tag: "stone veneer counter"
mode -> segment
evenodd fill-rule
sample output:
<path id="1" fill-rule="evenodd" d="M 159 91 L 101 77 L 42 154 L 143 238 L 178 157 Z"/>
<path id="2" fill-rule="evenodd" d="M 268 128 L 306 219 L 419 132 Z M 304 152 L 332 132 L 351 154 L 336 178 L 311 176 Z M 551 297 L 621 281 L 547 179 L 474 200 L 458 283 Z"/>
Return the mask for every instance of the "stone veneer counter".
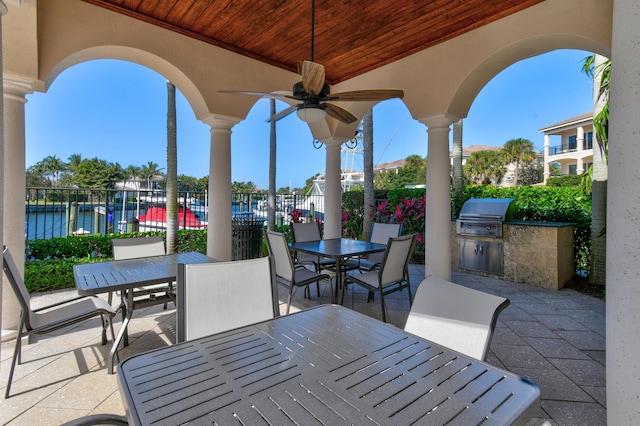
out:
<path id="1" fill-rule="evenodd" d="M 574 258 L 574 224 L 570 223 L 540 222 L 504 222 L 503 227 L 503 238 L 499 239 L 488 237 L 460 237 L 463 238 L 484 241 L 503 241 L 504 275 L 496 275 L 458 268 L 458 236 L 456 232 L 454 220 L 452 224 L 452 270 L 499 278 L 508 281 L 528 284 L 550 289 L 560 289 L 575 275 Z"/>

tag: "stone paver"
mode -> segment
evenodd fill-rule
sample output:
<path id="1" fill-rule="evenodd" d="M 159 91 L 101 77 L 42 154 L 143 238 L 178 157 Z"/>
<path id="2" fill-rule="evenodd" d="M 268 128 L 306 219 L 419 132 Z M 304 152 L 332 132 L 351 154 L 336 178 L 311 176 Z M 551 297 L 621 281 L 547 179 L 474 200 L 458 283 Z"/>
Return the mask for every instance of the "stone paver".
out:
<path id="1" fill-rule="evenodd" d="M 483 291 L 508 297 L 512 304 L 500 314 L 487 362 L 521 375 L 537 383 L 541 391 L 542 401 L 540 410 L 528 425 L 606 425 L 605 342 L 605 302 L 570 290 L 548 290 L 486 277 L 453 272 L 452 281 Z M 88 321 L 78 326 L 67 329 L 61 337 L 39 336 L 23 349 L 23 362 L 16 370 L 11 398 L 0 400 L 0 424 L 21 425 L 46 424 L 57 425 L 75 418 L 98 413 L 125 414 L 118 389 L 116 376 L 106 374 L 105 357 L 109 347 L 100 345 L 99 321 Z M 130 326 L 130 346 L 120 351 L 121 359 L 131 354 L 170 344 L 175 341 L 175 316 L 173 307 L 167 310 L 156 306 L 134 312 L 134 318 Z M 379 319 L 381 315 L 379 300 L 367 304 L 365 290 L 351 285 L 345 293 L 345 306 Z M 403 328 L 410 308 L 406 291 L 387 296 L 389 322 Z M 330 301 L 327 287 L 321 284 L 321 299 L 317 298 L 313 288 L 312 299 L 305 299 L 301 290 L 295 293 L 292 312 Z M 0 391 L 4 394 L 13 347 L 13 341 L 1 344 Z M 33 296 L 34 306 L 51 303 L 57 299 L 71 297 L 75 290 Z M 410 272 L 413 292 L 424 277 L 424 265 L 411 265 Z M 285 308 L 286 293 L 281 291 L 281 313 Z"/>

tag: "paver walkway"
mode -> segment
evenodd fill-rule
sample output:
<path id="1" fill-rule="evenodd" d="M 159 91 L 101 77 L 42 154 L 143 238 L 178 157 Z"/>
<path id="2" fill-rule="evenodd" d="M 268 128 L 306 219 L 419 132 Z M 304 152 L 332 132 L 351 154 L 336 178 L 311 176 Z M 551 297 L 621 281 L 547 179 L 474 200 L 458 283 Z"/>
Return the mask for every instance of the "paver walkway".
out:
<path id="1" fill-rule="evenodd" d="M 463 285 L 509 298 L 512 304 L 501 313 L 491 347 L 488 362 L 529 378 L 540 387 L 542 399 L 541 408 L 529 425 L 606 425 L 605 378 L 605 302 L 569 289 L 555 291 L 468 274 L 454 273 L 451 280 Z M 23 347 L 23 364 L 17 367 L 12 388 L 12 397 L 7 400 L 0 399 L 0 424 L 23 425 L 58 425 L 69 420 L 95 413 L 125 414 L 119 394 L 116 375 L 106 375 L 105 356 L 110 346 L 100 346 L 99 318 L 63 331 L 60 337 L 36 336 L 32 343 Z M 129 330 L 130 346 L 119 352 L 122 357 L 175 342 L 175 310 L 155 306 L 147 309 L 136 311 Z M 367 292 L 350 285 L 343 305 L 379 319 L 380 307 L 378 302 L 366 303 Z M 403 328 L 410 306 L 405 292 L 390 294 L 385 300 L 389 309 L 390 323 Z M 14 344 L 10 342 L 1 345 L 0 392 L 4 393 Z M 72 290 L 33 297 L 34 307 L 51 303 L 57 298 L 66 298 L 76 293 Z M 293 311 L 316 305 L 319 301 L 312 288 L 312 300 L 303 299 L 303 292 L 299 291 L 294 298 Z M 424 277 L 424 265 L 411 265 L 410 272 L 413 291 Z M 328 291 L 323 291 L 320 302 L 328 302 Z M 286 299 L 286 293 L 281 290 L 281 302 Z"/>

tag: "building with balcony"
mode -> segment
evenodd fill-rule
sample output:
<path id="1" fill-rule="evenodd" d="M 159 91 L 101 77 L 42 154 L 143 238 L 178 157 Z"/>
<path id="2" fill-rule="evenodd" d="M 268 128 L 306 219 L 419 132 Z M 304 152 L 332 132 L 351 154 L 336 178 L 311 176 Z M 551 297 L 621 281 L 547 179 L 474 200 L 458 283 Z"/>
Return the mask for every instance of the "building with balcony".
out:
<path id="1" fill-rule="evenodd" d="M 544 182 L 550 176 L 552 163 L 559 165 L 559 175 L 583 174 L 593 162 L 593 144 L 594 140 L 593 113 L 589 112 L 551 125 L 539 130 L 544 136 Z"/>

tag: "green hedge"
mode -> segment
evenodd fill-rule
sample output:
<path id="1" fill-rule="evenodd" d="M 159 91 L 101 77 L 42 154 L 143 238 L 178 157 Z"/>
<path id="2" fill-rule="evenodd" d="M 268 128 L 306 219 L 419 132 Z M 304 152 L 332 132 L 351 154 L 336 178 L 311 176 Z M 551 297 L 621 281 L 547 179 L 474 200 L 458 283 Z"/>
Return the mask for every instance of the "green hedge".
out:
<path id="1" fill-rule="evenodd" d="M 29 292 L 56 290 L 75 287 L 73 264 L 110 260 L 113 258 L 111 243 L 112 238 L 126 238 L 142 236 L 160 235 L 165 236 L 163 232 L 138 232 L 134 233 L 61 237 L 26 241 L 25 256 L 25 283 Z M 207 230 L 180 230 L 178 234 L 178 252 L 195 251 L 206 254 Z"/>

